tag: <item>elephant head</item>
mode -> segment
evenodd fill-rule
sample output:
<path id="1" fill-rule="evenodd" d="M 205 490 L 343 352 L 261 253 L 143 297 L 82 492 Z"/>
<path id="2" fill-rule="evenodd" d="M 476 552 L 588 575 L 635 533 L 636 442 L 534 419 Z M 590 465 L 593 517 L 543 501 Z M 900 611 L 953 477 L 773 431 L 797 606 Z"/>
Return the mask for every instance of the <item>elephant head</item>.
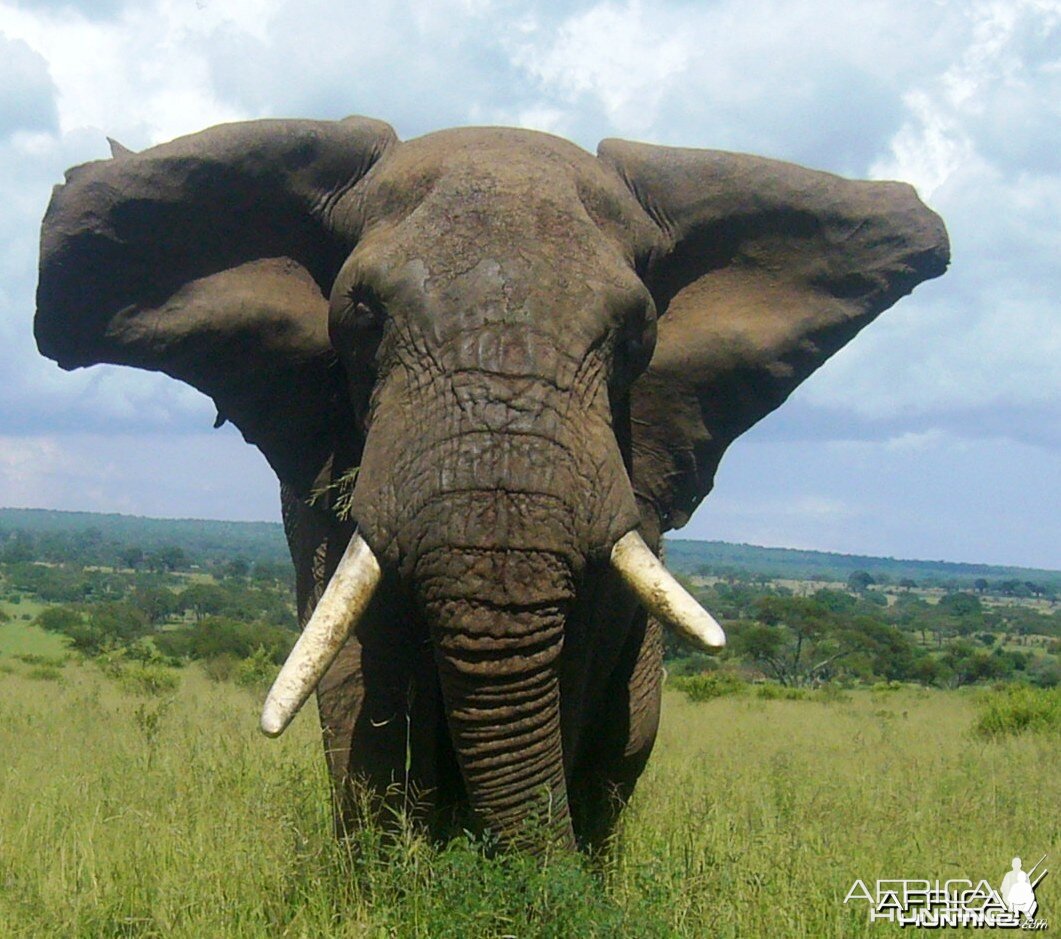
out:
<path id="1" fill-rule="evenodd" d="M 559 138 L 514 128 L 457 129 L 401 143 L 382 122 L 353 117 L 340 122 L 264 121 L 221 126 L 144 151 L 74 168 L 55 192 L 44 222 L 36 330 L 40 350 L 68 369 L 105 361 L 161 371 L 199 388 L 262 452 L 280 479 L 284 522 L 296 568 L 302 636 L 268 700 L 262 727 L 277 734 L 315 687 L 342 822 L 357 816 L 351 781 L 361 780 L 384 801 L 414 789 L 431 826 L 478 825 L 518 843 L 532 818 L 547 842 L 597 844 L 606 836 L 651 751 L 659 715 L 662 621 L 707 645 L 722 644 L 721 629 L 668 576 L 653 554 L 664 531 L 681 526 L 708 492 L 724 449 L 880 312 L 948 264 L 943 223 L 904 184 L 856 182 L 753 156 L 605 140 L 596 157 Z"/>

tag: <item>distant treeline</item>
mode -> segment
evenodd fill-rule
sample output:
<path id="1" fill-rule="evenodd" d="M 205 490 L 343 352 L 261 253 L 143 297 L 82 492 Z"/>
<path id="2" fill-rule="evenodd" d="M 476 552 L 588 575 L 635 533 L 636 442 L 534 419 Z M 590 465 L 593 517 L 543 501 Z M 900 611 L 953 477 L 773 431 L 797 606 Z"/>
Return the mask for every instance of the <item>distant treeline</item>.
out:
<path id="1" fill-rule="evenodd" d="M 686 576 L 696 574 L 724 577 L 732 575 L 756 575 L 772 579 L 815 580 L 846 583 L 852 574 L 859 571 L 869 572 L 878 583 L 900 584 L 904 580 L 915 582 L 918 587 L 941 587 L 945 589 L 978 589 L 977 581 L 1029 581 L 1057 592 L 1061 591 L 1061 572 L 1028 568 L 939 561 L 908 560 L 780 548 L 771 548 L 723 542 L 666 539 L 666 563 L 671 569 Z"/>
<path id="2" fill-rule="evenodd" d="M 268 522 L 239 522 L 191 519 L 159 519 L 115 514 L 0 508 L 0 562 L 38 561 L 112 567 L 134 567 L 158 565 L 167 569 L 181 568 L 186 559 L 192 563 L 211 566 L 240 558 L 251 564 L 290 564 L 290 557 L 281 524 Z"/>
<path id="3" fill-rule="evenodd" d="M 38 561 L 119 567 L 140 567 L 142 562 L 129 563 L 139 555 L 145 567 L 159 562 L 163 568 L 174 569 L 173 558 L 209 566 L 243 558 L 249 565 L 290 564 L 290 558 L 281 524 L 269 522 L 239 522 L 193 519 L 159 519 L 115 514 L 0 508 L 0 562 Z M 775 579 L 821 580 L 846 583 L 854 572 L 869 572 L 877 583 L 915 582 L 917 586 L 978 590 L 977 581 L 1018 581 L 1042 585 L 1054 593 L 1061 592 L 1061 572 L 1026 568 L 938 561 L 907 560 L 684 539 L 666 539 L 667 566 L 684 575 L 753 576 Z"/>

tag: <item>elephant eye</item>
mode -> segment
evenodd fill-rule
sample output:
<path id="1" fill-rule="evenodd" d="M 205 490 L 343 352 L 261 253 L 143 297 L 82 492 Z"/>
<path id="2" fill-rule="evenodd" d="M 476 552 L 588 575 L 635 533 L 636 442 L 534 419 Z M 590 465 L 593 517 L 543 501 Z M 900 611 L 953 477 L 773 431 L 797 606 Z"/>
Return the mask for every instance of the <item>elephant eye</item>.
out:
<path id="1" fill-rule="evenodd" d="M 360 333 L 378 329 L 382 326 L 386 318 L 386 308 L 374 290 L 368 284 L 355 284 L 347 294 L 347 306 L 349 321 L 353 329 Z"/>

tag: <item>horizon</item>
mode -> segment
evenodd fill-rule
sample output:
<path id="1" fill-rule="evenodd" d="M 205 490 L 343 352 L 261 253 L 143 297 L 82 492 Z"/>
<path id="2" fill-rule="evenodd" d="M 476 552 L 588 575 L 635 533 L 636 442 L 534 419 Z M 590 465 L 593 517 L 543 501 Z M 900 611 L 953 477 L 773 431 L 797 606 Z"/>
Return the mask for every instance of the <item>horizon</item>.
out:
<path id="1" fill-rule="evenodd" d="M 857 551 L 836 551 L 827 549 L 807 548 L 789 545 L 771 545 L 715 538 L 691 537 L 683 534 L 683 530 L 675 530 L 665 533 L 664 540 L 746 547 L 768 551 L 786 551 L 842 557 L 903 563 L 1015 569 L 1039 572 L 1061 574 L 1061 568 L 1042 567 L 1019 564 L 936 558 L 921 558 L 897 555 L 880 555 Z M 47 512 L 74 515 L 94 515 L 165 522 L 196 522 L 274 526 L 283 531 L 282 521 L 275 519 L 247 519 L 217 518 L 198 516 L 164 516 L 133 514 L 120 512 L 103 512 L 80 509 L 58 509 L 23 506 L 0 506 L 0 512 Z"/>

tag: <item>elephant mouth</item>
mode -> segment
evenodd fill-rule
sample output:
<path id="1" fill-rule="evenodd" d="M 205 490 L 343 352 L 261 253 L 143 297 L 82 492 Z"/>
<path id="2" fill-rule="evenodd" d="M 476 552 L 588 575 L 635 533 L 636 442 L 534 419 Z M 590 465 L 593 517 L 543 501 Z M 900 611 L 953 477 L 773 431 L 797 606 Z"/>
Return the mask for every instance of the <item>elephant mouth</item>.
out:
<path id="1" fill-rule="evenodd" d="M 369 604 L 382 576 L 379 562 L 363 537 L 355 531 L 321 598 L 268 694 L 261 716 L 260 729 L 271 738 L 282 734 L 322 679 L 352 633 Z M 630 530 L 615 542 L 610 553 L 611 564 L 649 613 L 680 636 L 704 649 L 713 650 L 725 645 L 725 633 L 717 622 L 666 569 L 636 530 Z"/>

